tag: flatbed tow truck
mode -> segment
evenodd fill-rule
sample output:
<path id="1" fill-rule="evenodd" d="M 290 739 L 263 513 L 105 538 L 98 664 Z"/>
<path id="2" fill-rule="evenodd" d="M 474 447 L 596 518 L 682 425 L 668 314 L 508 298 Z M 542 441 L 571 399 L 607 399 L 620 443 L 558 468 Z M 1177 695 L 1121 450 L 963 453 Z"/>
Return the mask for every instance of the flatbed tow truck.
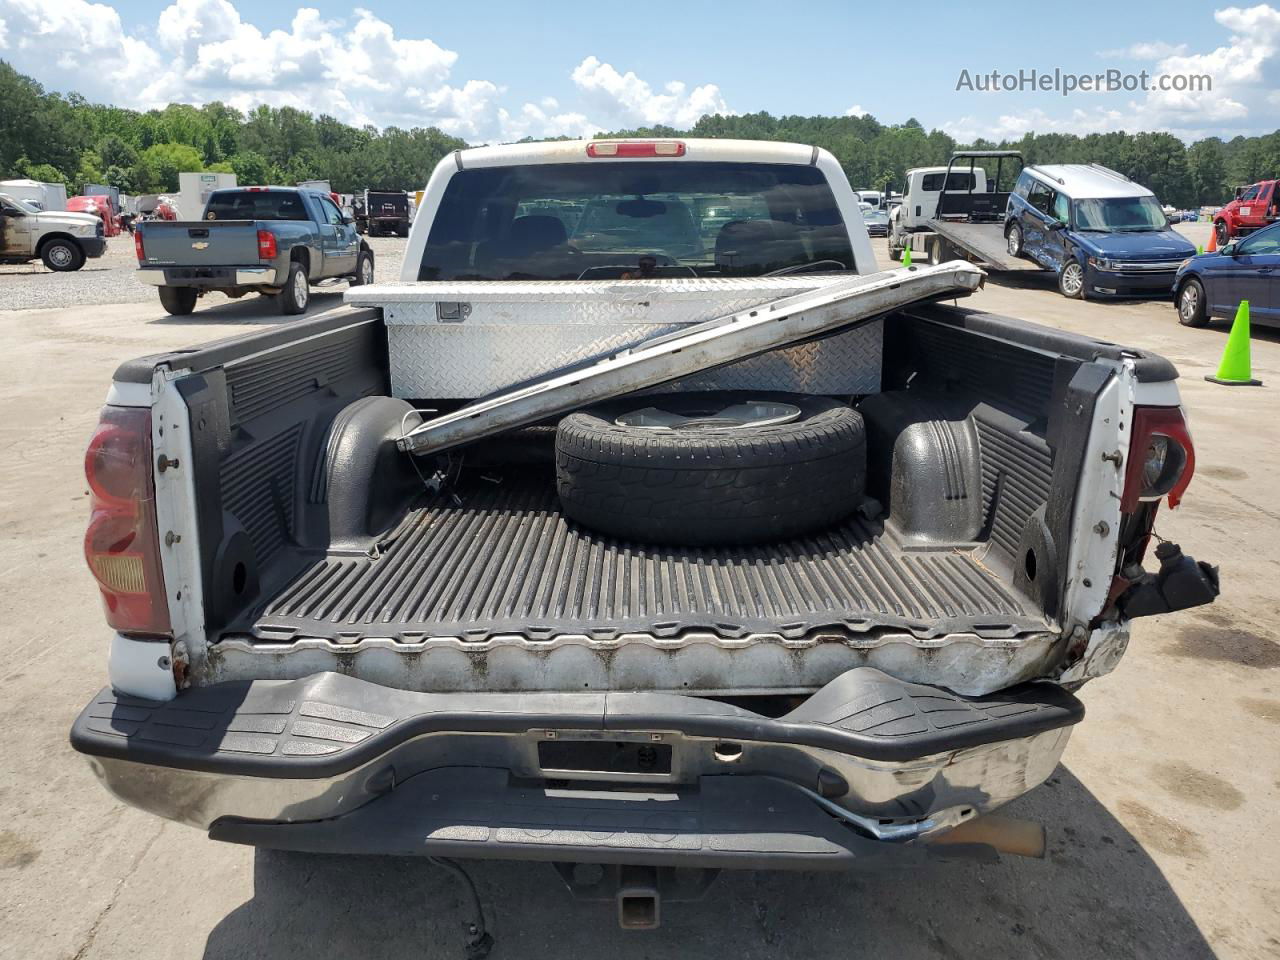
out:
<path id="1" fill-rule="evenodd" d="M 1009 150 L 963 151 L 953 154 L 946 168 L 924 168 L 908 171 L 906 192 L 897 218 L 892 224 L 888 242 L 891 259 L 901 261 L 903 250 L 909 248 L 915 257 L 934 265 L 956 259 L 967 260 L 990 272 L 1004 272 L 1042 269 L 1036 262 L 1009 254 L 1005 231 L 1009 190 L 1001 190 L 1006 161 L 1017 160 L 1017 169 L 1012 171 L 1006 185 L 1011 185 L 1024 164 L 1021 152 Z M 985 169 L 976 164 L 991 160 L 996 162 L 995 180 L 988 180 Z"/>

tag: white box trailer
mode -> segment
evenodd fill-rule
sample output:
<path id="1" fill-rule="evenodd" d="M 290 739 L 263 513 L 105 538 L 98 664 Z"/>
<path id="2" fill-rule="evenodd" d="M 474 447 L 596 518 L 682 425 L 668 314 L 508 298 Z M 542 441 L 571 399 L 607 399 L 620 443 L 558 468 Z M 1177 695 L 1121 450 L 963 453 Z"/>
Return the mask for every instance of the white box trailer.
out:
<path id="1" fill-rule="evenodd" d="M 201 218 L 210 194 L 216 190 L 237 187 L 237 179 L 235 173 L 193 172 L 184 172 L 179 174 L 178 217 L 184 220 L 196 220 Z"/>
<path id="2" fill-rule="evenodd" d="M 65 185 L 60 183 L 49 183 L 26 179 L 13 179 L 0 182 L 0 191 L 14 197 L 35 205 L 46 211 L 67 211 L 67 195 Z"/>

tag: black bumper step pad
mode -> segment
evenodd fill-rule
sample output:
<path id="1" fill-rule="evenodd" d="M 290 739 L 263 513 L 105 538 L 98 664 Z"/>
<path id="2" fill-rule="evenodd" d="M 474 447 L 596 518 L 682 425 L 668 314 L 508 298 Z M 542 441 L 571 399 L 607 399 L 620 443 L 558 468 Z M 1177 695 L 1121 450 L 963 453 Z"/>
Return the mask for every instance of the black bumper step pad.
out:
<path id="1" fill-rule="evenodd" d="M 902 761 L 995 742 L 1017 739 L 1076 723 L 1083 717 L 1083 705 L 1072 694 L 1051 683 L 1024 684 L 995 695 L 968 699 L 933 686 L 901 682 L 871 667 L 858 667 L 841 674 L 786 716 L 771 719 L 716 700 L 657 693 L 426 693 L 393 689 L 334 673 L 320 673 L 300 680 L 235 682 L 182 691 L 172 702 L 153 702 L 102 690 L 78 716 L 70 736 L 73 747 L 87 754 L 175 768 L 284 779 L 334 777 L 383 756 L 416 737 L 431 734 L 523 734 L 535 730 L 594 731 L 675 731 L 689 736 L 821 748 L 872 760 Z"/>

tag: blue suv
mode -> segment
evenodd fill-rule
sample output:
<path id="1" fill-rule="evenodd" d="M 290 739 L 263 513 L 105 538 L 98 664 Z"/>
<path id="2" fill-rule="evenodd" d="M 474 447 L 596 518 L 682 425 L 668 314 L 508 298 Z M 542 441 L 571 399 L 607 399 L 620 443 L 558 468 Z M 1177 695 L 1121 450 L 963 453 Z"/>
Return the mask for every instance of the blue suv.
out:
<path id="1" fill-rule="evenodd" d="M 1010 255 L 1026 257 L 1057 274 L 1060 293 L 1071 298 L 1106 297 L 1167 297 L 1181 262 L 1196 253 L 1195 246 L 1172 228 L 1152 191 L 1099 164 L 1033 165 L 1022 170 L 1010 197 L 1005 222 L 1005 234 Z"/>

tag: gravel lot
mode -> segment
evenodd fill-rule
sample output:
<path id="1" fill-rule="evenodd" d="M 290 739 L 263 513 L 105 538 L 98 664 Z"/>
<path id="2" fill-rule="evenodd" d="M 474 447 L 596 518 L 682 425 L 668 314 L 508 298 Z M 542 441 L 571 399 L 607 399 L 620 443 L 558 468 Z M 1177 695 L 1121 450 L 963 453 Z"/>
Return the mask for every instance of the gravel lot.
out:
<path id="1" fill-rule="evenodd" d="M 138 281 L 133 274 L 137 265 L 132 234 L 124 234 L 108 240 L 106 253 L 101 258 L 88 260 L 80 271 L 60 274 L 49 270 L 38 261 L 19 265 L 0 265 L 0 310 L 35 309 L 53 307 L 151 302 L 156 299 L 155 288 Z M 382 281 L 398 278 L 406 239 L 375 237 L 367 239 L 375 253 L 375 276 Z M 211 294 L 202 302 L 210 306 L 234 302 L 220 294 Z"/>

